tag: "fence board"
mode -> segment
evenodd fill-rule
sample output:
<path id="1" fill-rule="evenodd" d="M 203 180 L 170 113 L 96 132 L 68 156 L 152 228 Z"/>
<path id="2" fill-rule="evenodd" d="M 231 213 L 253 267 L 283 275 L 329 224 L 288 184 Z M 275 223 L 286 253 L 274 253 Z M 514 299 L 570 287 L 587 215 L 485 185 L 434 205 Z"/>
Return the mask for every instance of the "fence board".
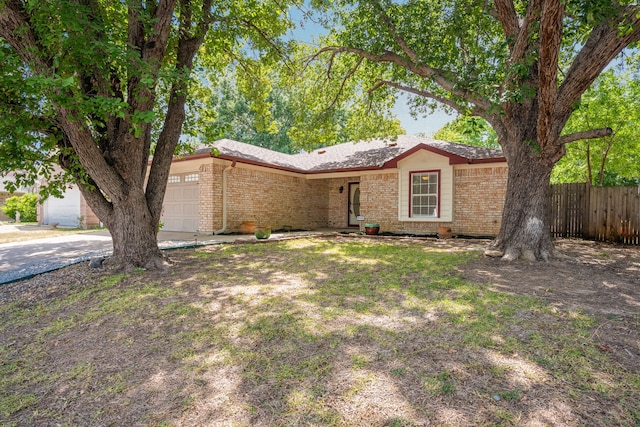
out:
<path id="1" fill-rule="evenodd" d="M 586 184 L 579 183 L 571 184 L 555 185 L 551 187 L 551 201 L 550 205 L 551 231 L 553 237 L 568 237 L 579 238 L 584 236 L 585 215 L 587 208 L 588 193 Z"/>
<path id="2" fill-rule="evenodd" d="M 564 237 L 585 238 L 603 241 L 613 241 L 633 245 L 640 245 L 640 187 L 593 187 L 586 184 L 561 184 L 551 186 L 550 197 L 550 231 L 553 237 Z"/>

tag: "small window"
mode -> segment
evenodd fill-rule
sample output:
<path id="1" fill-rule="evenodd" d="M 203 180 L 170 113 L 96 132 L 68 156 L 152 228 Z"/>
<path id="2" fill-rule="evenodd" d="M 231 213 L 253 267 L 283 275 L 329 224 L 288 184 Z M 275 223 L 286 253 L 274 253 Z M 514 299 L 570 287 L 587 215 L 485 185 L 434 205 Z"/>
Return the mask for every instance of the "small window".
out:
<path id="1" fill-rule="evenodd" d="M 168 183 L 170 184 L 175 183 L 180 183 L 181 181 L 180 176 L 178 175 L 170 175 L 168 179 Z"/>
<path id="2" fill-rule="evenodd" d="M 198 182 L 199 178 L 199 174 L 195 173 L 197 174 L 190 174 L 185 176 L 184 179 L 185 182 Z"/>
<path id="3" fill-rule="evenodd" d="M 410 217 L 431 217 L 435 218 L 439 217 L 439 171 L 428 171 L 426 172 L 417 172 L 411 173 Z"/>

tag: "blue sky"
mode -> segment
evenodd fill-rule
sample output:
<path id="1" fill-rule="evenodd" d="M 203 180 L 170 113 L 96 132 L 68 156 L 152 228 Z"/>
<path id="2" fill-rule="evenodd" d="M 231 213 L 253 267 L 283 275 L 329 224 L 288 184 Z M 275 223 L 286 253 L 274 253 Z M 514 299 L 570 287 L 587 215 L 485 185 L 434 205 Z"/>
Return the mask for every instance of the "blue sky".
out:
<path id="1" fill-rule="evenodd" d="M 431 136 L 448 122 L 453 121 L 456 115 L 451 115 L 443 111 L 437 110 L 432 114 L 425 117 L 419 116 L 416 120 L 411 116 L 409 110 L 406 97 L 401 95 L 397 99 L 395 107 L 393 111 L 401 122 L 402 126 L 408 135 L 415 135 L 421 133 L 427 136 Z"/>

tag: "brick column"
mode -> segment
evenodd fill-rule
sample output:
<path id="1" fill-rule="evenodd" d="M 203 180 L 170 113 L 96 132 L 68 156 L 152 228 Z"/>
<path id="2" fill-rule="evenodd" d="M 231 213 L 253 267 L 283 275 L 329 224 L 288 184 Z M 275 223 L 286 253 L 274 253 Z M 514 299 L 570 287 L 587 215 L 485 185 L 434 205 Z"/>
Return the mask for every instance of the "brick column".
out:
<path id="1" fill-rule="evenodd" d="M 221 174 L 220 167 L 211 164 L 201 165 L 199 171 L 199 230 L 200 233 L 211 233 L 222 226 L 221 197 Z"/>

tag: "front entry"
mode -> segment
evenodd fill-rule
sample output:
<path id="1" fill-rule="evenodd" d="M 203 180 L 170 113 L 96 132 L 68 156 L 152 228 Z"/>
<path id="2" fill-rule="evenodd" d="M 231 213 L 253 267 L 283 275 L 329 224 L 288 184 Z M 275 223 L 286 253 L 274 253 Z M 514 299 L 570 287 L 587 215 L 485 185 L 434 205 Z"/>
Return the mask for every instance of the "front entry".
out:
<path id="1" fill-rule="evenodd" d="M 349 183 L 349 189 L 348 212 L 348 226 L 359 226 L 359 223 L 356 217 L 360 215 L 360 192 L 359 183 Z"/>

